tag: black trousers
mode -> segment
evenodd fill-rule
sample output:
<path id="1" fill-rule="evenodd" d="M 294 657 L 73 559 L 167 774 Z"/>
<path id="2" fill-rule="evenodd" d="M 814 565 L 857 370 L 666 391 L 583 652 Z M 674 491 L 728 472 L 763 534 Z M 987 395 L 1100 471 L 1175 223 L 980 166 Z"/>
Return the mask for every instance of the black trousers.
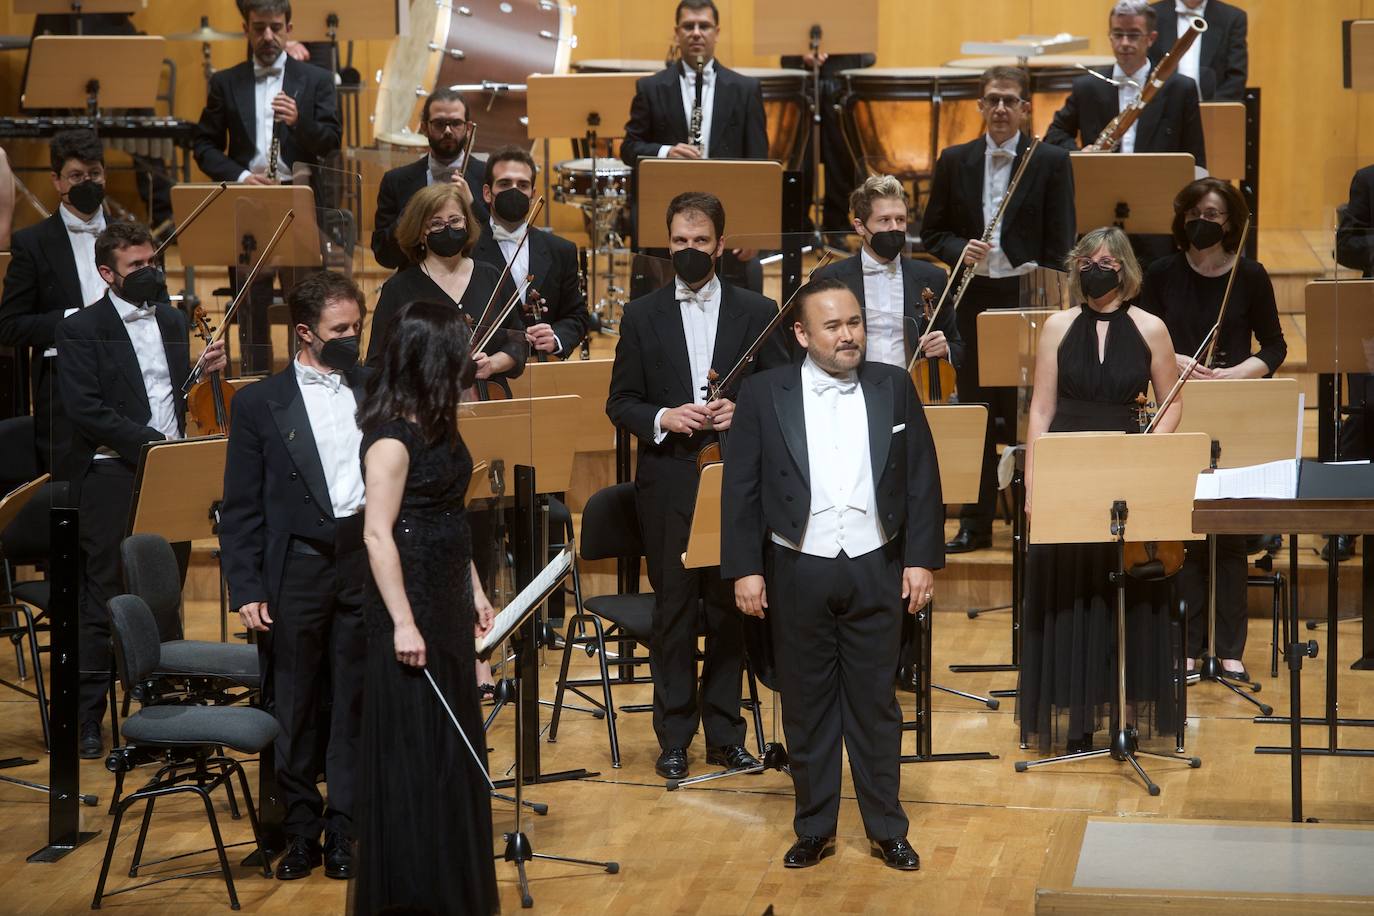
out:
<path id="1" fill-rule="evenodd" d="M 901 595 L 902 565 L 896 543 L 857 557 L 818 558 L 772 544 L 768 550 L 766 580 L 783 708 L 783 721 L 796 797 L 794 828 L 798 836 L 832 836 L 836 833 L 842 782 L 841 740 L 847 750 L 865 832 L 871 839 L 884 840 L 907 835 L 908 821 L 899 800 L 901 717 L 894 686 L 903 611 Z"/>
<path id="2" fill-rule="evenodd" d="M 1248 567 L 1245 535 L 1217 535 L 1216 643 L 1211 653 L 1220 658 L 1241 659 L 1246 645 L 1248 616 L 1247 607 Z M 1188 606 L 1187 632 L 1187 655 L 1191 658 L 1200 657 L 1207 642 L 1209 549 L 1207 540 L 1188 542 L 1184 565 L 1179 574 L 1179 589 Z"/>
<path id="3" fill-rule="evenodd" d="M 288 835 L 317 838 L 323 828 L 351 836 L 355 804 L 358 752 L 361 730 L 366 641 L 362 610 L 367 578 L 367 554 L 360 546 L 331 556 L 312 543 L 293 540 L 284 570 L 280 595 L 268 611 L 273 621 L 270 631 L 257 644 L 267 677 L 264 695 L 282 730 L 274 743 L 275 774 L 284 811 L 283 828 Z M 329 791 L 328 812 L 316 781 L 323 771 Z"/>
<path id="4" fill-rule="evenodd" d="M 741 616 L 734 605 L 733 586 L 720 578 L 718 568 L 684 569 L 680 557 L 686 549 L 696 491 L 694 462 L 684 458 L 680 472 L 646 485 L 642 480 L 637 487 L 637 505 L 649 574 L 655 597 L 652 634 L 649 649 L 654 685 L 654 730 L 662 748 L 689 747 L 700 723 L 709 747 L 743 744 L 745 731 L 740 709 L 744 646 Z M 698 684 L 696 657 L 698 638 L 705 631 L 705 651 Z"/>
<path id="5" fill-rule="evenodd" d="M 988 420 L 980 478 L 978 503 L 964 505 L 960 514 L 961 526 L 979 533 L 990 533 L 993 524 L 997 489 L 997 443 L 1015 444 L 1017 429 L 1017 389 L 1004 387 L 984 388 L 979 385 L 979 359 L 977 314 L 994 309 L 1010 309 L 1019 307 L 1019 278 L 994 278 L 975 277 L 970 284 L 969 290 L 956 315 L 957 328 L 965 343 L 964 363 L 956 368 L 958 400 L 961 404 L 985 403 L 988 407 Z"/>
<path id="6" fill-rule="evenodd" d="M 1371 423 L 1364 411 L 1374 399 L 1374 374 L 1364 373 L 1348 373 L 1347 378 L 1347 388 L 1346 400 L 1352 412 L 1341 425 L 1337 460 L 1357 460 L 1369 458 L 1374 452 L 1371 446 Z"/>

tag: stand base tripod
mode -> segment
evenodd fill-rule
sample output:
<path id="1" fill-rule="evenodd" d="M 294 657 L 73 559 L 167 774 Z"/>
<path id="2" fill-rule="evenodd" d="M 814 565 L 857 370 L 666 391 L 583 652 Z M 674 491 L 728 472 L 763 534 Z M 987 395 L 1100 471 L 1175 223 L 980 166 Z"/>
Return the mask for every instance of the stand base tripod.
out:
<path id="1" fill-rule="evenodd" d="M 1158 796 L 1161 791 L 1159 786 L 1153 782 L 1138 761 L 1139 756 L 1186 762 L 1192 768 L 1199 768 L 1202 762 L 1200 758 L 1170 753 L 1146 751 L 1139 750 L 1137 732 L 1133 727 L 1120 728 L 1114 733 L 1109 747 L 1034 761 L 1018 761 L 1014 764 L 1016 772 L 1024 772 L 1032 768 L 1067 762 L 1085 760 L 1108 756 L 1119 762 L 1129 762 L 1140 777 L 1151 796 Z"/>
<path id="2" fill-rule="evenodd" d="M 603 862 L 533 852 L 532 848 L 527 836 L 523 832 L 505 833 L 506 846 L 504 851 L 497 859 L 514 863 L 517 869 L 522 908 L 532 908 L 533 900 L 529 890 L 529 884 L 525 863 L 536 859 L 601 868 L 608 874 L 617 874 L 619 869 L 618 863 L 613 861 Z"/>
<path id="3" fill-rule="evenodd" d="M 1240 697 L 1255 705 L 1263 716 L 1272 716 L 1273 708 L 1249 694 L 1261 691 L 1261 685 L 1241 678 L 1223 668 L 1218 658 L 1208 654 L 1201 659 L 1201 665 L 1198 670 L 1188 674 L 1186 678 L 1187 684 L 1191 686 L 1206 681 L 1217 683 L 1227 688 Z M 1248 688 L 1248 694 L 1244 688 Z"/>
<path id="4" fill-rule="evenodd" d="M 53 790 L 48 786 L 15 777 L 0 775 L 0 782 L 48 794 Z M 37 760 L 18 757 L 0 759 L 0 769 L 6 769 L 37 764 Z M 98 803 L 96 795 L 82 794 L 78 796 L 82 804 L 95 807 Z"/>
<path id="5" fill-rule="evenodd" d="M 733 768 L 678 780 L 669 780 L 666 785 L 668 791 L 674 791 L 680 788 L 728 777 L 743 775 L 757 775 L 769 769 L 777 770 L 790 776 L 789 760 L 785 746 L 776 742 L 768 742 L 765 746 L 760 763 L 755 766 Z"/>

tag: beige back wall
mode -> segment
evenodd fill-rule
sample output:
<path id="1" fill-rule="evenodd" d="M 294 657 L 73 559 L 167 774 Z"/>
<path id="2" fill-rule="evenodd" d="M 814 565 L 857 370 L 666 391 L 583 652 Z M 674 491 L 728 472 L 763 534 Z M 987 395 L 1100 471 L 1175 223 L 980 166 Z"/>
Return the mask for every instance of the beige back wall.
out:
<path id="1" fill-rule="evenodd" d="M 1374 94 L 1357 94 L 1341 89 L 1340 21 L 1351 18 L 1374 18 L 1374 0 L 1237 0 L 1250 16 L 1251 85 L 1263 90 L 1263 130 L 1261 148 L 1261 188 L 1264 225 L 1274 228 L 1321 228 L 1330 225 L 1334 206 L 1343 200 L 1350 173 L 1359 164 L 1374 162 Z M 984 0 L 954 4 L 944 0 L 879 0 L 878 66 L 931 66 L 960 55 L 961 42 L 1070 31 L 1092 37 L 1091 53 L 1108 53 L 1105 20 L 1109 0 Z M 575 59 L 605 57 L 661 58 L 670 43 L 675 0 L 577 0 Z M 206 14 L 217 29 L 237 30 L 239 18 L 233 0 L 150 0 L 134 20 L 146 32 L 166 34 L 192 30 Z M 755 0 L 717 0 L 722 9 L 721 59 L 729 66 L 770 66 L 777 60 L 753 54 Z M 199 44 L 169 43 L 168 54 L 178 65 L 177 116 L 195 119 L 203 103 L 205 90 Z M 353 60 L 368 85 L 361 106 L 364 122 L 375 106 L 373 77 L 385 60 L 387 41 L 357 42 Z M 24 51 L 0 55 L 0 112 L 16 113 Z M 0 34 L 28 34 L 33 17 L 14 14 L 6 3 L 0 11 Z M 244 58 L 244 46 L 234 41 L 212 45 L 213 65 L 224 68 Z M 42 164 L 46 155 L 39 144 L 25 144 L 11 153 L 19 163 Z M 20 210 L 17 225 L 32 221 L 31 211 Z"/>

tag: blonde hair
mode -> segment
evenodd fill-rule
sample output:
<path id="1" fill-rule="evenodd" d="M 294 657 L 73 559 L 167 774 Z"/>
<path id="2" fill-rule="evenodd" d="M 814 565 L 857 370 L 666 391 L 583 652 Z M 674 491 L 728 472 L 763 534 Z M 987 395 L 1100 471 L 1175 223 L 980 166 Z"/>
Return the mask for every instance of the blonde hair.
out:
<path id="1" fill-rule="evenodd" d="M 850 194 L 850 208 L 855 218 L 864 224 L 872 213 L 874 200 L 884 198 L 900 199 L 904 205 L 909 206 L 909 200 L 905 189 L 898 179 L 889 175 L 872 175 Z"/>
<path id="2" fill-rule="evenodd" d="M 397 243 L 412 263 L 420 263 L 425 257 L 425 238 L 428 233 L 428 223 L 446 203 L 456 202 L 464 215 L 469 238 L 460 252 L 465 258 L 475 246 L 481 235 L 481 228 L 475 216 L 468 193 L 459 186 L 446 182 L 432 184 L 415 193 L 408 202 L 397 222 L 394 232 Z"/>
<path id="3" fill-rule="evenodd" d="M 1100 248 L 1105 246 L 1112 257 L 1120 263 L 1120 301 L 1125 302 L 1135 298 L 1141 289 L 1142 281 L 1142 272 L 1125 233 L 1115 226 L 1099 228 L 1086 233 L 1068 254 L 1064 262 L 1068 277 L 1068 286 L 1071 304 L 1086 302 L 1086 297 L 1082 290 L 1077 263 L 1080 258 L 1089 258 Z"/>

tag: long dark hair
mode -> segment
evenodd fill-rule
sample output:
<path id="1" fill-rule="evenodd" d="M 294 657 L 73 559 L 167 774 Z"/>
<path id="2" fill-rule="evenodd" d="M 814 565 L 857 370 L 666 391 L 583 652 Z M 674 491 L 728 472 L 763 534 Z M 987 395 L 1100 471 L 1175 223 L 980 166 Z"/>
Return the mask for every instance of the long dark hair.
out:
<path id="1" fill-rule="evenodd" d="M 404 306 L 397 314 L 380 363 L 368 383 L 367 396 L 357 418 L 360 429 L 366 434 L 395 419 L 412 418 L 429 444 L 445 439 L 456 442 L 459 404 L 464 390 L 473 384 L 476 368 L 470 357 L 471 334 L 459 313 L 449 306 L 427 301 L 415 301 Z"/>

